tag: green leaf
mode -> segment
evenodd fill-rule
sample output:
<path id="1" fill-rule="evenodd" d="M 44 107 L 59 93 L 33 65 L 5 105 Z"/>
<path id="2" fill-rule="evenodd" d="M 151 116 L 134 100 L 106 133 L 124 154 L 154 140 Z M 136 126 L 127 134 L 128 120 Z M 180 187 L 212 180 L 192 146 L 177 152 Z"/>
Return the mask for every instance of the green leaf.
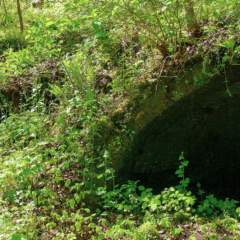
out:
<path id="1" fill-rule="evenodd" d="M 25 240 L 24 236 L 23 238 L 22 235 L 18 234 L 17 234 L 13 234 L 11 238 L 11 240 Z"/>

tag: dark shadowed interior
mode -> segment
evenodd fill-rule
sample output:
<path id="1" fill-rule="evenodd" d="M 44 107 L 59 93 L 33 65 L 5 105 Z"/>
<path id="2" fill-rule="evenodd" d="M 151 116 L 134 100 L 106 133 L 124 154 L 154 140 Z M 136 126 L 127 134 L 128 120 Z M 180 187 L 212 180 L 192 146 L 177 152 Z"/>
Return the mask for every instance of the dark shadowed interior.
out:
<path id="1" fill-rule="evenodd" d="M 226 91 L 226 87 L 225 76 L 219 76 L 213 79 L 208 85 L 198 89 L 190 95 L 173 104 L 139 132 L 135 138 L 132 149 L 130 151 L 130 160 L 128 157 L 123 171 L 125 176 L 131 176 L 158 191 L 163 188 L 177 183 L 177 178 L 174 174 L 179 164 L 178 157 L 183 152 L 190 163 L 186 173 L 187 177 L 191 177 L 191 187 L 194 189 L 198 182 L 201 183 L 203 189 L 210 193 L 227 197 L 239 198 L 240 194 L 240 76 L 234 71 L 229 73 L 228 79 L 230 84 L 228 91 Z"/>

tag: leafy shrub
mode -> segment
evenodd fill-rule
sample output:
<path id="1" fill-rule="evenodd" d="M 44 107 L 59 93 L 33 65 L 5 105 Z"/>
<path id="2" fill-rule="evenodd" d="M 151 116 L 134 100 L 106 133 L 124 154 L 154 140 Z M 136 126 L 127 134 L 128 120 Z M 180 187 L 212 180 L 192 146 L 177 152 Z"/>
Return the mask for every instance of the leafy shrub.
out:
<path id="1" fill-rule="evenodd" d="M 181 192 L 180 190 L 176 190 L 176 189 L 172 187 L 168 189 L 165 189 L 160 195 L 160 211 L 166 212 L 169 213 L 189 213 L 191 212 L 196 200 L 194 196 L 193 196 L 191 192 Z"/>
<path id="2" fill-rule="evenodd" d="M 171 214 L 179 219 L 190 216 L 193 210 L 193 207 L 195 203 L 195 197 L 189 192 L 183 192 L 172 187 L 164 190 L 158 195 L 154 195 L 151 189 L 146 188 L 142 186 L 138 186 L 138 182 L 131 182 L 131 181 L 126 184 L 120 186 L 116 186 L 112 191 L 107 191 L 104 189 L 100 188 L 98 193 L 102 199 L 104 209 L 110 211 L 114 211 L 122 213 L 134 213 L 143 214 L 147 211 L 160 215 L 163 214 Z"/>
<path id="3" fill-rule="evenodd" d="M 227 214 L 234 215 L 235 211 L 236 210 L 238 201 L 234 200 L 227 199 L 223 200 L 218 199 L 213 195 L 208 195 L 199 205 L 197 208 L 197 212 L 201 215 L 208 217 L 212 217 L 217 215 L 226 213 Z"/>
<path id="4" fill-rule="evenodd" d="M 148 197 L 152 196 L 152 194 L 151 189 L 146 189 L 142 186 L 138 186 L 138 182 L 130 181 L 125 184 L 121 185 L 117 185 L 114 187 L 112 191 L 108 191 L 104 188 L 99 188 L 98 191 L 98 195 L 102 198 L 103 204 L 103 208 L 107 210 L 115 211 L 125 213 L 137 212 L 141 211 L 141 207 L 143 203 L 145 198 Z"/>
<path id="5" fill-rule="evenodd" d="M 190 179 L 188 178 L 186 178 L 185 173 L 185 168 L 187 168 L 189 164 L 189 161 L 185 159 L 183 151 L 179 157 L 179 166 L 175 173 L 176 175 L 179 179 L 179 183 L 177 187 L 177 188 L 181 190 L 186 191 L 190 183 Z"/>
<path id="6" fill-rule="evenodd" d="M 17 51 L 22 49 L 26 47 L 27 45 L 27 43 L 24 37 L 24 35 L 20 34 L 17 32 L 11 31 L 7 31 L 2 37 L 0 34 L 0 55 L 2 55 L 3 54 L 5 50 L 10 49 L 14 50 L 12 51 Z"/>

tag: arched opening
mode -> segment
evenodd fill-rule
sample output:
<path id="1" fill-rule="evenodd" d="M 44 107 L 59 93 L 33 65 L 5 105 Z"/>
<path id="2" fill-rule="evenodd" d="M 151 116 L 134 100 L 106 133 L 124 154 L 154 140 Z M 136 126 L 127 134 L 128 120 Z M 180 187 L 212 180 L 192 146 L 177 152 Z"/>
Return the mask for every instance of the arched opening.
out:
<path id="1" fill-rule="evenodd" d="M 234 75 L 234 81 L 226 92 L 226 84 L 217 77 L 207 85 L 197 90 L 190 95 L 173 104 L 140 131 L 135 138 L 133 145 L 126 163 L 122 172 L 129 177 L 140 180 L 146 185 L 158 190 L 177 183 L 175 172 L 179 164 L 178 159 L 181 152 L 185 152 L 185 156 L 190 162 L 186 175 L 191 178 L 191 183 L 193 188 L 199 182 L 204 190 L 224 197 L 239 198 L 240 194 L 240 85 L 237 80 L 238 76 Z"/>

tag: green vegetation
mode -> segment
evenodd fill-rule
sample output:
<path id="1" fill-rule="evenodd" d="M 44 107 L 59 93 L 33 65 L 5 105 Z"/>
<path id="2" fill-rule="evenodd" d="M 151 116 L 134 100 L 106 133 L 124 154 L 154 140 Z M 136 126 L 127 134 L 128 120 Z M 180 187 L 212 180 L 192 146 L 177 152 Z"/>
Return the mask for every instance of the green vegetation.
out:
<path id="1" fill-rule="evenodd" d="M 123 159 L 135 136 L 145 122 L 139 123 L 139 109 L 146 109 L 145 100 L 153 97 L 158 90 L 163 96 L 163 103 L 176 101 L 184 95 L 202 86 L 216 73 L 225 73 L 228 67 L 239 64 L 240 50 L 239 24 L 240 4 L 238 0 L 183 0 L 102 0 L 70 0 L 60 1 L 0 0 L 0 181 L 0 240 L 89 240 L 103 240 L 206 239 L 240 239 L 240 210 L 237 199 L 221 199 L 210 193 L 205 193 L 198 184 L 198 193 L 190 188 L 191 180 L 184 171 L 192 163 L 185 159 L 184 153 L 180 154 L 178 168 L 175 173 L 180 182 L 157 193 L 138 181 L 121 181 L 119 170 L 124 163 Z M 199 65 L 201 78 L 196 74 L 188 82 L 181 78 L 194 65 Z M 227 78 L 223 84 L 229 97 L 233 95 Z M 172 83 L 177 83 L 179 87 L 178 91 L 171 91 Z"/>

